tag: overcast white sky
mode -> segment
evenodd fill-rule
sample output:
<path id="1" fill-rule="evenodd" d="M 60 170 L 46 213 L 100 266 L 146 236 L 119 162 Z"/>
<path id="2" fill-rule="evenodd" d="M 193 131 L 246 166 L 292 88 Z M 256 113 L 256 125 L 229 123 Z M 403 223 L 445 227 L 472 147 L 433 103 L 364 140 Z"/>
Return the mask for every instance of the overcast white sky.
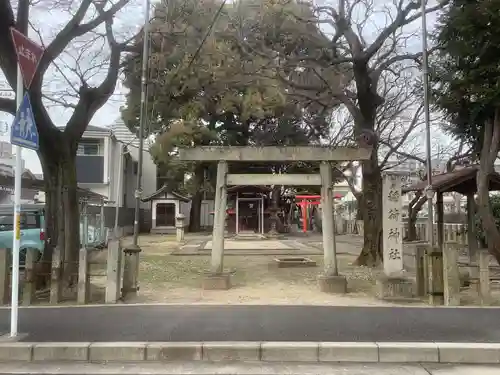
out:
<path id="1" fill-rule="evenodd" d="M 55 32 L 61 29 L 68 19 L 68 14 L 61 11 L 48 11 L 44 9 L 33 9 L 30 16 L 31 22 L 40 27 L 45 43 L 51 40 Z M 98 126 L 109 126 L 120 116 L 119 109 L 123 103 L 125 90 L 119 82 L 111 100 L 98 111 L 91 123 Z M 142 22 L 143 18 L 143 9 L 141 4 L 142 0 L 133 0 L 133 3 L 126 8 L 119 16 L 118 21 L 114 25 L 120 32 L 129 33 L 137 29 Z M 53 120 L 57 126 L 64 126 L 72 113 L 62 108 L 50 106 L 49 112 Z M 36 152 L 24 149 L 22 155 L 26 162 L 26 167 L 35 173 L 41 173 L 41 167 Z M 55 68 L 46 74 L 45 83 L 50 85 L 50 90 L 60 90 L 62 86 L 67 85 Z M 385 17 L 373 17 L 372 21 L 373 29 L 386 23 Z M 11 115 L 0 113 L 0 121 L 5 121 L 10 125 L 13 119 Z M 411 50 L 419 49 L 420 39 L 418 38 L 407 47 Z M 428 16 L 428 30 L 432 29 L 435 22 L 435 15 Z M 6 134 L 0 135 L 1 140 L 9 141 L 10 129 Z M 420 28 L 420 21 L 413 24 L 409 30 L 410 31 Z M 391 4 L 392 2 L 381 0 L 376 0 L 375 4 Z M 30 36 L 33 40 L 38 41 L 39 37 L 31 31 Z M 70 65 L 71 57 L 64 57 L 65 62 Z M 0 82 L 4 81 L 4 77 L 0 73 Z M 324 4 L 325 0 L 315 2 Z M 61 67 L 63 63 L 59 61 L 58 66 Z M 96 61 L 90 61 L 87 63 L 91 64 Z"/>
<path id="2" fill-rule="evenodd" d="M 42 8 L 32 7 L 30 14 L 30 22 L 42 32 L 43 43 L 48 44 L 54 36 L 67 22 L 69 18 L 67 11 L 55 9 L 48 10 Z M 130 35 L 140 27 L 143 19 L 142 0 L 131 0 L 130 4 L 120 13 L 114 24 L 118 41 Z M 92 125 L 103 126 L 109 126 L 120 116 L 119 109 L 124 102 L 125 90 L 119 81 L 114 95 L 96 114 L 91 122 Z M 54 66 L 44 76 L 44 85 L 47 89 L 45 93 L 52 91 L 65 91 L 69 86 Z M 71 110 L 51 105 L 48 109 L 50 115 L 56 126 L 64 126 L 71 115 Z M 42 173 L 39 159 L 35 151 L 23 149 L 22 156 L 26 163 L 26 167 L 34 173 Z M 64 64 L 75 67 L 71 56 L 75 56 L 75 48 L 69 49 L 67 55 L 62 57 L 63 61 L 59 60 L 57 64 L 72 81 L 76 78 L 64 68 Z M 0 140 L 10 141 L 10 125 L 13 120 L 13 116 L 0 112 L 0 121 L 6 122 L 9 127 L 8 133 L 0 135 Z M 41 38 L 31 29 L 29 37 L 38 43 Z M 90 65 L 97 64 L 101 61 L 89 60 L 80 65 Z M 0 69 L 0 82 L 5 82 L 5 78 Z M 96 76 L 97 82 L 102 79 L 103 74 Z M 73 3 L 79 4 L 81 2 L 77 1 Z M 102 56 L 103 60 L 108 56 Z"/>

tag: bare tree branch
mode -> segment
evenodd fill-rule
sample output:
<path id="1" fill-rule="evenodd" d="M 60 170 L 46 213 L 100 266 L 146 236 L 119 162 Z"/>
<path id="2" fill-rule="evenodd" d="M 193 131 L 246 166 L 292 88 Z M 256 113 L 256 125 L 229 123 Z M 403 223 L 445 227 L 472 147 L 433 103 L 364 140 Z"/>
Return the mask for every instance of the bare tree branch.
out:
<path id="1" fill-rule="evenodd" d="M 118 8 L 115 7 L 114 13 L 109 11 L 105 11 L 103 7 L 95 5 L 100 15 L 95 19 L 103 19 L 105 24 L 106 36 L 111 52 L 110 59 L 106 76 L 100 85 L 95 88 L 89 88 L 87 84 L 81 86 L 80 93 L 80 99 L 65 129 L 65 133 L 69 134 L 71 138 L 78 139 L 82 136 L 88 123 L 98 109 L 102 107 L 113 93 L 118 79 L 122 46 L 118 44 L 114 36 L 112 28 L 112 16 L 128 2 L 122 0 L 116 4 L 123 4 Z"/>
<path id="2" fill-rule="evenodd" d="M 76 38 L 85 34 L 96 28 L 100 25 L 107 22 L 112 22 L 113 16 L 125 6 L 131 0 L 119 0 L 107 10 L 98 12 L 98 16 L 86 23 L 82 24 L 89 8 L 92 4 L 92 0 L 83 0 L 80 6 L 70 21 L 66 25 L 57 35 L 54 39 L 46 48 L 44 54 L 40 60 L 37 72 L 33 80 L 32 86 L 40 91 L 41 87 L 41 81 L 40 77 L 43 77 L 50 64 L 66 49 L 70 42 Z M 98 8 L 98 3 L 93 4 Z"/>
<path id="3" fill-rule="evenodd" d="M 43 93 L 43 98 L 44 98 L 52 102 L 65 108 L 70 108 L 75 109 L 76 107 L 77 106 L 73 104 L 61 99 L 58 99 L 54 97 L 44 94 Z"/>
<path id="4" fill-rule="evenodd" d="M 380 49 L 390 35 L 394 33 L 397 29 L 409 24 L 422 17 L 422 13 L 420 12 L 409 17 L 410 13 L 420 8 L 420 2 L 425 0 L 421 0 L 419 1 L 411 1 L 406 7 L 402 7 L 403 1 L 399 3 L 396 16 L 392 23 L 387 26 L 378 36 L 374 42 L 365 50 L 366 58 L 369 59 L 375 55 Z M 448 4 L 449 0 L 443 0 L 436 6 L 426 9 L 425 14 L 434 12 L 442 8 Z"/>
<path id="5" fill-rule="evenodd" d="M 10 35 L 9 27 L 15 26 L 15 20 L 13 11 L 10 0 L 0 0 L 0 66 L 10 86 L 15 88 L 16 84 L 16 80 L 17 60 L 13 44 Z"/>
<path id="6" fill-rule="evenodd" d="M 415 155 L 413 155 L 397 149 L 389 143 L 383 140 L 379 140 L 379 142 L 390 149 L 393 154 L 399 155 L 405 157 L 405 158 L 418 161 L 424 164 L 427 162 L 422 158 Z"/>
<path id="7" fill-rule="evenodd" d="M 421 104 L 415 112 L 412 120 L 406 129 L 404 133 L 398 142 L 388 147 L 389 143 L 384 144 L 389 148 L 389 153 L 388 151 L 383 161 L 379 165 L 382 169 L 389 159 L 396 151 L 400 149 L 403 144 L 405 143 L 409 136 L 416 128 L 417 123 L 420 117 L 423 112 L 423 104 Z"/>

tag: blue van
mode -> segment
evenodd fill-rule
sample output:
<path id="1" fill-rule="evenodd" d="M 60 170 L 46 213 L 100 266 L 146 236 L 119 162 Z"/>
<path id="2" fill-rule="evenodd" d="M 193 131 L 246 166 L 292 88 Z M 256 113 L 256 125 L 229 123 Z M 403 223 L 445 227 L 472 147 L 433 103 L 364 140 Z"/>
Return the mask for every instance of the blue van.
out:
<path id="1" fill-rule="evenodd" d="M 20 256 L 20 265 L 24 265 L 25 263 L 27 249 L 32 248 L 37 249 L 39 260 L 43 254 L 46 239 L 44 213 L 45 204 L 21 204 L 21 233 Z M 12 203 L 5 205 L 0 205 L 0 248 L 12 248 L 14 229 L 14 216 Z M 99 229 L 89 225 L 87 228 L 87 245 L 92 246 L 98 245 Z M 80 222 L 80 239 L 83 235 L 83 226 Z"/>
<path id="2" fill-rule="evenodd" d="M 27 249 L 32 248 L 37 250 L 39 260 L 42 256 L 45 244 L 44 204 L 23 204 L 21 207 L 21 233 L 20 256 L 20 266 L 25 264 Z M 7 205 L 0 205 L 0 248 L 12 248 L 14 229 L 14 220 L 13 205 L 9 204 Z"/>

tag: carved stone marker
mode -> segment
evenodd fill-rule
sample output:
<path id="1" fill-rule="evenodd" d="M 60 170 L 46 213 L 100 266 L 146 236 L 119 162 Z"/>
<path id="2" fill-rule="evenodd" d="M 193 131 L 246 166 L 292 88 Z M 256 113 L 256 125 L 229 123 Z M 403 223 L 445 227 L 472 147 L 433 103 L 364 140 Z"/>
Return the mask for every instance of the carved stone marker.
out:
<path id="1" fill-rule="evenodd" d="M 382 191 L 383 197 L 383 258 L 384 272 L 386 276 L 399 276 L 403 270 L 403 243 L 401 213 L 402 209 L 401 186 L 401 176 L 391 173 L 387 173 L 383 178 L 383 187 Z"/>
<path id="2" fill-rule="evenodd" d="M 402 200 L 402 175 L 397 173 L 389 172 L 383 176 L 382 195 L 383 236 L 382 240 L 383 254 L 384 276 L 377 280 L 377 295 L 379 299 L 396 300 L 412 298 L 416 294 L 414 283 L 404 275 L 403 250 Z"/>

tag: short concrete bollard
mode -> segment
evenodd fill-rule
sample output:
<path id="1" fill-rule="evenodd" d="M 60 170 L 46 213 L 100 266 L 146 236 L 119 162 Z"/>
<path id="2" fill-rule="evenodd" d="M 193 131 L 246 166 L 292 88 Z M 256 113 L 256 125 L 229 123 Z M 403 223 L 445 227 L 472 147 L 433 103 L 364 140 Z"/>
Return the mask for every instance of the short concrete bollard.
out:
<path id="1" fill-rule="evenodd" d="M 486 250 L 481 250 L 479 253 L 479 277 L 478 292 L 481 305 L 491 305 L 490 280 L 489 266 L 490 262 L 490 253 Z"/>
<path id="2" fill-rule="evenodd" d="M 136 295 L 139 289 L 138 281 L 139 265 L 139 257 L 141 250 L 139 246 L 131 246 L 124 249 L 123 248 L 124 256 L 123 287 L 122 292 L 122 297 L 125 298 L 131 295 Z"/>
<path id="3" fill-rule="evenodd" d="M 88 257 L 89 253 L 87 248 L 83 247 L 80 249 L 79 258 L 78 280 L 77 295 L 77 304 L 87 304 L 89 300 L 90 291 L 89 268 L 89 261 Z"/>
<path id="4" fill-rule="evenodd" d="M 443 270 L 443 254 L 439 247 L 433 247 L 428 249 L 427 256 L 428 281 L 429 283 L 428 289 L 429 297 L 429 304 L 434 305 L 444 305 L 444 293 Z"/>
<path id="5" fill-rule="evenodd" d="M 416 278 L 416 295 L 419 297 L 423 297 L 427 295 L 428 291 L 428 274 L 426 258 L 426 251 L 429 245 L 418 245 L 417 244 L 415 254 Z"/>
<path id="6" fill-rule="evenodd" d="M 184 241 L 185 223 L 185 215 L 180 213 L 176 217 L 176 236 L 177 242 L 181 242 Z"/>
<path id="7" fill-rule="evenodd" d="M 107 274 L 105 298 L 105 303 L 116 303 L 120 298 L 121 272 L 121 267 L 122 253 L 121 244 L 119 240 L 112 240 L 108 243 L 107 266 Z"/>
<path id="8" fill-rule="evenodd" d="M 10 249 L 1 248 L 0 251 L 0 304 L 8 304 L 10 297 L 10 271 L 11 257 L 11 253 Z"/>
<path id="9" fill-rule="evenodd" d="M 22 304 L 27 306 L 32 304 L 35 293 L 35 265 L 37 258 L 38 254 L 38 250 L 32 248 L 28 248 L 26 252 L 25 268 L 24 273 L 24 282 L 22 296 Z"/>

